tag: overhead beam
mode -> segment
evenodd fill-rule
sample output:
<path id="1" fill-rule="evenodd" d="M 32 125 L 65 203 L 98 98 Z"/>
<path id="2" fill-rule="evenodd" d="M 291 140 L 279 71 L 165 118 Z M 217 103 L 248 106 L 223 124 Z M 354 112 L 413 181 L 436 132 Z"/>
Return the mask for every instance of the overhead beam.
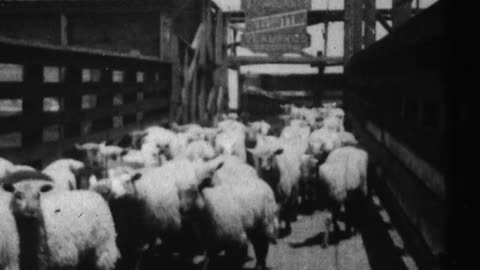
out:
<path id="1" fill-rule="evenodd" d="M 332 66 L 343 65 L 343 57 L 304 57 L 306 56 L 298 57 L 273 57 L 251 56 L 228 56 L 228 65 L 231 66 L 247 65 L 264 64 L 311 64 L 309 65 L 322 64 L 328 66 Z"/>
<path id="2" fill-rule="evenodd" d="M 388 33 L 389 33 L 393 30 L 392 26 L 390 26 L 385 18 L 381 17 L 377 18 L 379 22 Z"/>
<path id="3" fill-rule="evenodd" d="M 308 10 L 308 25 L 313 25 L 326 22 L 326 21 L 333 22 L 339 21 L 339 22 L 344 20 L 344 10 Z M 245 22 L 245 15 L 243 11 L 228 11 L 224 12 L 230 16 L 230 23 L 241 23 Z M 385 17 L 391 20 L 392 13 L 390 9 L 376 9 L 376 15 L 377 19 L 380 16 Z M 412 10 L 412 15 L 413 15 L 423 10 L 422 8 L 418 10 Z"/>

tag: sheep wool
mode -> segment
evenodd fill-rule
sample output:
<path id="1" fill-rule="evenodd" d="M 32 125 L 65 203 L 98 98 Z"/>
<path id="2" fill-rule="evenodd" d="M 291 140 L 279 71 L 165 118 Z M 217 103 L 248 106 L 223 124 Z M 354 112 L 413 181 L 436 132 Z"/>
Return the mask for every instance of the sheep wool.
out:
<path id="1" fill-rule="evenodd" d="M 20 255 L 18 233 L 15 220 L 9 208 L 9 203 L 11 195 L 7 193 L 0 189 L 0 269 L 19 270 L 19 253 Z"/>
<path id="2" fill-rule="evenodd" d="M 17 222 L 21 240 L 23 236 L 21 248 L 24 258 L 20 257 L 20 261 L 30 267 L 37 269 L 56 269 L 75 268 L 86 263 L 92 264 L 94 269 L 110 270 L 114 269 L 116 261 L 121 257 L 115 242 L 116 233 L 111 213 L 106 201 L 98 194 L 90 191 L 67 191 L 49 190 L 54 187 L 50 184 L 41 184 L 41 181 L 24 181 L 15 185 L 15 187 L 11 186 L 9 191 L 23 194 L 23 196 L 12 196 L 11 207 Z"/>

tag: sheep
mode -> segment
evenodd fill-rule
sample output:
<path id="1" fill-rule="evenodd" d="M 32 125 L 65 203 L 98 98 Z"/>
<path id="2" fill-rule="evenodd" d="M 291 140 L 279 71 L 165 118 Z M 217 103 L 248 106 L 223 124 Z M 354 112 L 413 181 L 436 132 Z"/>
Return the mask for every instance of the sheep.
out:
<path id="1" fill-rule="evenodd" d="M 192 161 L 197 160 L 208 160 L 213 159 L 216 155 L 215 149 L 208 143 L 207 142 L 202 140 L 203 141 L 195 141 L 187 145 L 187 146 L 183 154 L 180 155 L 180 157 L 183 157 L 188 159 Z"/>
<path id="2" fill-rule="evenodd" d="M 20 170 L 9 174 L 9 175 L 0 181 L 0 184 L 16 184 L 23 181 L 28 180 L 32 180 L 46 182 L 52 182 L 53 184 L 53 179 L 48 175 L 44 173 L 38 171 L 30 170 Z"/>
<path id="3" fill-rule="evenodd" d="M 53 162 L 47 166 L 42 170 L 43 173 L 51 177 L 56 186 L 65 190 L 74 190 L 81 186 L 85 186 L 86 172 L 86 168 L 83 162 L 78 161 L 73 159 L 60 159 Z"/>
<path id="4" fill-rule="evenodd" d="M 271 125 L 266 122 L 262 120 L 263 121 L 259 121 L 253 122 L 248 123 L 248 126 L 259 134 L 267 136 L 268 134 L 271 129 Z"/>
<path id="5" fill-rule="evenodd" d="M 146 167 L 156 167 L 161 165 L 160 158 L 158 155 L 156 146 L 149 145 L 153 147 L 148 149 L 147 145 L 144 145 L 142 150 L 128 149 L 130 150 L 124 150 L 121 155 L 121 162 L 124 167 L 128 167 L 134 169 L 138 169 Z"/>
<path id="6" fill-rule="evenodd" d="M 283 146 L 276 144 L 266 144 L 260 147 L 247 150 L 260 161 L 257 168 L 258 175 L 270 185 L 274 191 L 276 199 L 280 206 L 280 219 L 285 222 L 285 233 L 288 234 L 291 232 L 291 221 L 295 219 L 295 209 L 297 205 L 298 186 L 299 184 L 301 174 L 300 169 L 300 157 L 297 149 L 285 142 Z"/>
<path id="7" fill-rule="evenodd" d="M 54 184 L 27 180 L 15 184 L 3 184 L 3 189 L 13 194 L 10 204 L 11 209 L 16 221 L 20 237 L 20 265 L 22 269 L 75 269 L 81 265 L 89 265 L 90 269 L 100 269 L 105 270 L 114 269 L 116 261 L 120 258 L 120 254 L 115 243 L 116 233 L 110 211 L 105 201 L 99 194 L 89 191 L 70 191 L 54 190 Z"/>
<path id="8" fill-rule="evenodd" d="M 232 122 L 224 125 L 226 126 L 231 125 L 232 130 L 220 132 L 215 138 L 214 143 L 214 147 L 217 153 L 221 153 L 226 154 L 238 156 L 242 160 L 246 162 L 247 159 L 246 152 L 245 142 L 246 138 L 246 129 L 242 124 L 237 122 L 235 123 Z"/>
<path id="9" fill-rule="evenodd" d="M 232 168 L 225 165 L 217 171 L 213 177 L 214 186 L 205 188 L 201 191 L 202 197 L 196 202 L 200 211 L 199 225 L 207 251 L 207 255 L 204 262 L 203 269 L 207 269 L 210 259 L 220 251 L 225 250 L 228 255 L 232 256 L 232 266 L 240 266 L 246 255 L 249 239 L 253 246 L 256 257 L 256 269 L 266 269 L 266 258 L 268 254 L 269 243 L 276 243 L 278 227 L 278 209 L 272 189 L 255 174 L 247 173 L 233 173 Z"/>
<path id="10" fill-rule="evenodd" d="M 137 170 L 129 177 L 120 176 L 110 180 L 110 184 L 98 183 L 103 187 L 93 186 L 92 190 L 102 191 L 103 194 L 108 194 L 110 204 L 119 235 L 118 239 L 121 252 L 126 256 L 124 264 L 128 265 L 135 264 L 138 258 L 140 248 L 159 237 L 172 248 L 183 248 L 188 236 L 184 233 L 191 219 L 193 205 L 198 193 L 198 185 L 203 179 L 211 177 L 217 168 L 223 165 L 220 159 L 207 162 L 199 161 L 194 162 L 183 159 L 177 159 L 168 162 L 160 167 L 150 167 Z"/>
<path id="11" fill-rule="evenodd" d="M 346 218 L 347 233 L 352 231 L 351 206 L 358 204 L 358 199 L 367 196 L 368 187 L 367 186 L 367 175 L 368 153 L 364 150 L 349 146 L 336 149 L 331 152 L 324 163 L 318 168 L 319 177 L 320 181 L 326 185 L 329 194 L 331 214 L 325 221 L 326 229 L 323 245 L 328 246 L 330 225 L 333 224 L 334 232 L 338 231 L 336 221 L 342 208 L 345 208 L 347 220 Z"/>
<path id="12" fill-rule="evenodd" d="M 315 184 L 318 177 L 318 165 L 319 167 L 318 159 L 311 155 L 303 154 L 301 160 L 301 164 L 300 169 L 301 175 L 299 183 L 299 196 L 302 203 L 310 202 L 317 197 Z"/>
<path id="13" fill-rule="evenodd" d="M 14 217 L 11 212 L 9 208 L 9 202 L 11 198 L 10 194 L 3 192 L 0 188 L 0 269 L 13 270 L 19 270 L 19 261 L 20 249 L 19 237 Z"/>
<path id="14" fill-rule="evenodd" d="M 14 166 L 14 164 L 8 160 L 0 157 L 0 180 L 7 176 L 13 168 Z"/>

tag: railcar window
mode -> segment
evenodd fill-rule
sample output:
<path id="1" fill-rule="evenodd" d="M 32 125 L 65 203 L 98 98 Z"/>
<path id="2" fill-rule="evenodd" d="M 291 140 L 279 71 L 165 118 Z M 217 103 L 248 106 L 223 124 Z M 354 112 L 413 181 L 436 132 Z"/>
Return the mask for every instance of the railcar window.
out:
<path id="1" fill-rule="evenodd" d="M 81 124 L 81 135 L 85 135 L 89 134 L 92 130 L 92 122 L 90 121 L 82 121 Z"/>
<path id="2" fill-rule="evenodd" d="M 97 101 L 97 96 L 95 95 L 83 95 L 82 98 L 82 109 L 91 109 L 96 107 Z"/>
<path id="3" fill-rule="evenodd" d="M 115 106 L 124 104 L 123 103 L 123 95 L 121 94 L 115 94 L 113 97 L 113 105 Z"/>
<path id="4" fill-rule="evenodd" d="M 137 83 L 143 83 L 144 81 L 144 72 L 138 71 L 136 74 L 136 79 Z"/>
<path id="5" fill-rule="evenodd" d="M 2 134 L 0 136 L 0 148 L 19 147 L 22 145 L 22 136 L 21 132 L 12 132 L 14 133 Z"/>
<path id="6" fill-rule="evenodd" d="M 14 115 L 21 114 L 23 110 L 23 100 L 21 99 L 0 99 L 0 117 L 4 117 Z"/>
<path id="7" fill-rule="evenodd" d="M 61 98 L 55 97 L 47 97 L 43 98 L 43 111 L 46 112 L 58 112 L 62 110 L 63 108 L 63 106 Z"/>
<path id="8" fill-rule="evenodd" d="M 60 139 L 61 131 L 61 127 L 58 125 L 54 125 L 44 128 L 43 131 L 42 138 L 43 142 L 52 142 L 57 141 Z"/>
<path id="9" fill-rule="evenodd" d="M 49 66 L 45 66 L 43 69 L 43 81 L 46 83 L 58 83 L 63 82 L 65 81 L 66 69 L 65 67 Z"/>
<path id="10" fill-rule="evenodd" d="M 24 74 L 22 65 L 5 63 L 0 63 L 0 82 L 22 82 Z"/>
<path id="11" fill-rule="evenodd" d="M 101 77 L 101 70 L 99 69 L 93 69 L 86 68 L 82 69 L 82 82 L 86 83 L 95 82 L 99 82 Z"/>
<path id="12" fill-rule="evenodd" d="M 124 80 L 124 72 L 119 70 L 114 70 L 112 73 L 112 81 L 115 83 L 122 83 Z"/>
<path id="13" fill-rule="evenodd" d="M 118 128 L 123 126 L 123 116 L 119 115 L 120 116 L 114 116 L 113 119 L 113 126 L 114 128 Z"/>

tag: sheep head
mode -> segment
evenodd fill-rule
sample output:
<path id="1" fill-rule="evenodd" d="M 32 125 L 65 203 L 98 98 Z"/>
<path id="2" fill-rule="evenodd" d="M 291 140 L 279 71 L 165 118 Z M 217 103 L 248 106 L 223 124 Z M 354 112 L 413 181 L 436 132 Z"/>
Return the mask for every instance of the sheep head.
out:
<path id="1" fill-rule="evenodd" d="M 265 171 L 271 171 L 275 166 L 275 157 L 284 153 L 282 152 L 284 151 L 282 147 L 269 147 L 265 149 L 247 149 L 252 155 L 258 159 L 259 163 L 260 170 Z"/>
<path id="2" fill-rule="evenodd" d="M 41 207 L 41 203 L 40 199 L 42 193 L 46 193 L 53 189 L 53 185 L 50 183 L 46 183 L 43 181 L 25 181 L 15 185 L 11 184 L 3 184 L 3 189 L 8 192 L 13 194 L 11 201 L 11 208 L 13 213 L 17 216 L 24 218 L 35 218 L 37 219 L 42 217 Z"/>

